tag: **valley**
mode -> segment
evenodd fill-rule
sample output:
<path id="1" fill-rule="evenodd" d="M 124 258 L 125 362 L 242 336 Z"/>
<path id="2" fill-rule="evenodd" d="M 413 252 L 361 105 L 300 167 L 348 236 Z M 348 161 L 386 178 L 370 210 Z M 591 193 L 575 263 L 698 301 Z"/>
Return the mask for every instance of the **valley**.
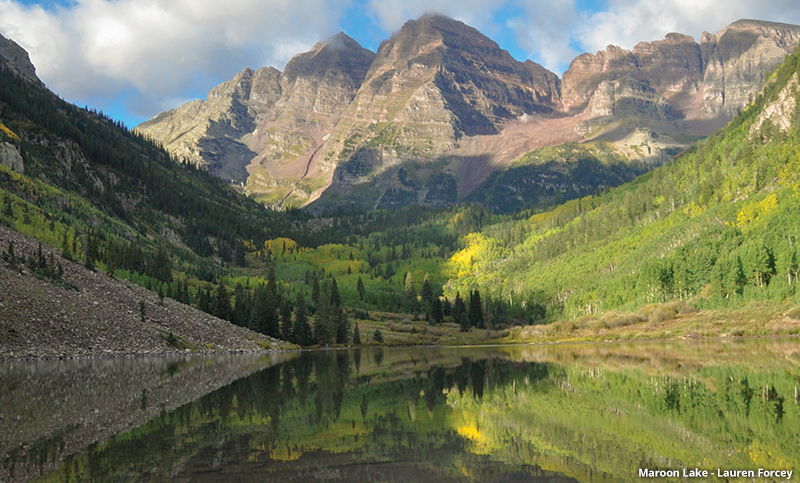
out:
<path id="1" fill-rule="evenodd" d="M 43 86 L 23 50 L 4 38 L 0 92 L 0 266 L 3 288 L 0 357 L 5 359 L 194 352 L 284 350 L 295 348 L 400 345 L 470 345 L 492 343 L 790 335 L 800 333 L 797 310 L 798 158 L 798 26 L 741 20 L 699 43 L 678 33 L 627 51 L 615 47 L 577 57 L 562 79 L 531 62 L 519 62 L 474 28 L 436 14 L 406 23 L 375 55 L 342 33 L 293 58 L 282 72 L 272 68 L 247 69 L 200 100 L 162 114 L 133 130 L 101 113 L 68 104 Z"/>

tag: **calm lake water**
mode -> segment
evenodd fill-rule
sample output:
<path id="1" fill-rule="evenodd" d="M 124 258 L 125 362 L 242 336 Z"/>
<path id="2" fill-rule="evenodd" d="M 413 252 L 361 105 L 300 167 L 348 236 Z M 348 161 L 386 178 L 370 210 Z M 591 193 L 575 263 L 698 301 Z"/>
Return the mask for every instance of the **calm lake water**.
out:
<path id="1" fill-rule="evenodd" d="M 797 481 L 800 468 L 800 339 L 763 339 L 469 348 L 337 350 L 276 355 L 37 362 L 0 365 L 0 481 L 72 481 L 285 482 L 299 481 L 408 482 L 596 482 L 649 481 L 639 476 L 640 469 L 667 471 L 708 471 L 707 481 L 726 471 L 793 470 L 790 481 Z M 757 477 L 741 481 L 787 481 L 785 476 Z M 682 476 L 654 480 L 683 480 Z"/>

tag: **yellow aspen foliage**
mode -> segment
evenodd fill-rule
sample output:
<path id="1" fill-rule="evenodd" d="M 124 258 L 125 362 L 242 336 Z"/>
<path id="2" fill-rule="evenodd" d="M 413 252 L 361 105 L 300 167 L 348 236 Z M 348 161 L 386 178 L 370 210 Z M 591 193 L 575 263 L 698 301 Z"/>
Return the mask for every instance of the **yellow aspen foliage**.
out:
<path id="1" fill-rule="evenodd" d="M 690 218 L 694 218 L 698 216 L 704 212 L 706 208 L 699 206 L 694 200 L 683 209 L 685 214 Z"/>
<path id="2" fill-rule="evenodd" d="M 0 130 L 4 133 L 10 138 L 14 140 L 18 140 L 20 139 L 18 135 L 17 135 L 3 124 L 4 123 L 0 123 Z"/>
<path id="3" fill-rule="evenodd" d="M 463 249 L 457 252 L 451 257 L 451 261 L 455 264 L 458 277 L 474 275 L 476 268 L 486 261 L 493 260 L 507 256 L 507 249 L 503 247 L 497 240 L 487 237 L 480 233 L 472 233 L 463 238 L 467 246 Z"/>
<path id="4" fill-rule="evenodd" d="M 738 214 L 736 224 L 742 229 L 760 217 L 770 213 L 778 204 L 777 194 L 772 193 L 760 201 L 746 205 Z"/>
<path id="5" fill-rule="evenodd" d="M 285 250 L 295 249 L 297 247 L 297 243 L 293 240 L 288 238 L 277 238 L 275 239 L 267 240 L 264 244 L 265 249 L 269 250 L 273 253 L 279 253 Z"/>

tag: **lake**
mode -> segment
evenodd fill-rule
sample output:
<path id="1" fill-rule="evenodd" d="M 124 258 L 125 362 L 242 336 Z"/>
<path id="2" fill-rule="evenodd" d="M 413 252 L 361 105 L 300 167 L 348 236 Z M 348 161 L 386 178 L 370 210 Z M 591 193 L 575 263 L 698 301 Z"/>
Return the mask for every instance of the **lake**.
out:
<path id="1" fill-rule="evenodd" d="M 336 350 L 282 354 L 23 362 L 0 364 L 0 480 L 58 482 L 90 481 L 265 482 L 279 481 L 472 482 L 606 482 L 658 480 L 779 481 L 796 481 L 800 465 L 800 406 L 800 339 L 764 339 L 507 346 L 493 347 Z"/>

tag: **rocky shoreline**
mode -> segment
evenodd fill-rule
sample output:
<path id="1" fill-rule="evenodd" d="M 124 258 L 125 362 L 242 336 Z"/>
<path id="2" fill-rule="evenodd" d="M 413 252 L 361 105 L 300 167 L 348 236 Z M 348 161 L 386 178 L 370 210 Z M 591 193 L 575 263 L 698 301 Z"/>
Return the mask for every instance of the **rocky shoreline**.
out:
<path id="1" fill-rule="evenodd" d="M 6 261 L 0 261 L 0 361 L 11 360 L 137 357 L 141 356 L 210 353 L 251 353 L 290 349 L 295 346 L 235 325 L 168 298 L 160 299 L 156 293 L 124 280 L 118 279 L 98 270 L 92 271 L 79 264 L 62 258 L 58 249 L 42 244 L 42 255 L 63 267 L 63 274 L 58 282 L 44 278 L 18 263 L 13 266 Z M 16 256 L 38 253 L 38 241 L 0 225 L 0 254 L 5 254 L 13 241 Z M 142 302 L 145 308 L 144 322 L 140 309 Z"/>
<path id="2" fill-rule="evenodd" d="M 0 481 L 19 483 L 30 481 L 57 469 L 72 455 L 82 453 L 95 444 L 101 445 L 117 434 L 123 434 L 188 403 L 226 386 L 239 379 L 296 356 L 290 352 L 255 355 L 197 355 L 166 354 L 154 357 L 121 358 L 114 360 L 87 359 L 81 360 L 8 362 L 0 365 L 0 380 L 4 382 L 0 395 Z"/>

